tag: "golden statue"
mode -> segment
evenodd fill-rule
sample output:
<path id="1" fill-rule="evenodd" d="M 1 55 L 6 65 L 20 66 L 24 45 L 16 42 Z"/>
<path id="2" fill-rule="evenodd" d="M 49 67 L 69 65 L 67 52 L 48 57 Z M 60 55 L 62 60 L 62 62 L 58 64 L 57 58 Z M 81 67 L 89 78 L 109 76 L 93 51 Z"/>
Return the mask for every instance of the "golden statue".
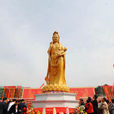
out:
<path id="1" fill-rule="evenodd" d="M 49 54 L 48 63 L 48 69 L 47 74 L 45 78 L 47 84 L 42 89 L 43 92 L 52 91 L 57 91 L 68 92 L 69 90 L 68 86 L 66 85 L 65 76 L 65 54 L 67 50 L 67 48 L 66 48 L 61 44 L 60 44 L 59 40 L 59 36 L 58 32 L 54 32 L 53 34 L 52 41 L 50 44 L 50 46 L 48 50 L 48 56 Z"/>

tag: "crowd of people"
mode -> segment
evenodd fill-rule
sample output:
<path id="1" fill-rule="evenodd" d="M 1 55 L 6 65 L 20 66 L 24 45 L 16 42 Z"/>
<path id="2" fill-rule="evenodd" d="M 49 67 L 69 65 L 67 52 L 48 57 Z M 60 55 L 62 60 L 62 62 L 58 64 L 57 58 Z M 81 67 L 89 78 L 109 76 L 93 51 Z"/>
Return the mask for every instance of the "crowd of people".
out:
<path id="1" fill-rule="evenodd" d="M 113 98 L 111 102 L 109 102 L 105 97 L 100 100 L 98 100 L 98 96 L 96 95 L 94 95 L 93 99 L 90 97 L 88 97 L 87 102 L 86 100 L 86 104 L 83 99 L 80 99 L 79 104 L 79 106 L 84 106 L 85 108 L 84 109 L 87 113 L 88 114 L 114 114 L 114 100 Z"/>
<path id="2" fill-rule="evenodd" d="M 113 98 L 111 102 L 108 101 L 105 97 L 100 100 L 97 95 L 93 95 L 95 96 L 93 98 L 89 97 L 88 98 L 85 103 L 83 99 L 80 99 L 79 102 L 79 107 L 84 107 L 84 112 L 85 110 L 86 114 L 114 114 L 114 100 Z M 21 99 L 15 100 L 17 99 L 11 99 L 3 98 L 3 101 L 0 101 L 0 114 L 28 114 L 26 113 L 27 111 L 27 106 L 24 100 L 25 99 Z"/>
<path id="3" fill-rule="evenodd" d="M 27 106 L 24 100 L 25 99 L 21 99 L 15 100 L 17 99 L 11 99 L 3 98 L 3 101 L 0 101 L 0 114 L 26 114 L 23 112 L 26 112 Z"/>

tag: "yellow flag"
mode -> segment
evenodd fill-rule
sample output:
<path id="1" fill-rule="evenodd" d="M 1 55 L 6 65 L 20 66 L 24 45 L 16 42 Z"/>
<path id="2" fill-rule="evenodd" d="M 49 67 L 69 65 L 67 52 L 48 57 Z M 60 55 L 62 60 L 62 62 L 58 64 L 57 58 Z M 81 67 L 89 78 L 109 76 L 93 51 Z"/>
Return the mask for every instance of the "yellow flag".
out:
<path id="1" fill-rule="evenodd" d="M 34 110 L 32 113 L 33 114 L 35 114 Z"/>
<path id="2" fill-rule="evenodd" d="M 37 111 L 37 114 L 40 114 L 40 111 Z"/>
<path id="3" fill-rule="evenodd" d="M 56 108 L 53 108 L 53 114 L 56 114 Z"/>

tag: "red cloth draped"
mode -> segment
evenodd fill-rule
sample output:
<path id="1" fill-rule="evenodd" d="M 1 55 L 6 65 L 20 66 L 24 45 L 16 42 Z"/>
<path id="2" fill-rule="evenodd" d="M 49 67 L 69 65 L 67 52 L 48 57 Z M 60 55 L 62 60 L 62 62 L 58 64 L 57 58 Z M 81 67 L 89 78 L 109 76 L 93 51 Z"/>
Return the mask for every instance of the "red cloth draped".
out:
<path id="1" fill-rule="evenodd" d="M 113 97 L 114 99 L 114 95 L 113 86 L 103 86 L 103 88 L 105 95 L 108 99 L 110 102 Z"/>

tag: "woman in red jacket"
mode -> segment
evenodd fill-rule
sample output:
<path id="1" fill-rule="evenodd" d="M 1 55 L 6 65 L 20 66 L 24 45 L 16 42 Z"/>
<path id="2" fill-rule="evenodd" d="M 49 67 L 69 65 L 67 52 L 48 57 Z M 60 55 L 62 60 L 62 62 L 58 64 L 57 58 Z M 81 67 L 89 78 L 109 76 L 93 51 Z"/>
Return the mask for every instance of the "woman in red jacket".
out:
<path id="1" fill-rule="evenodd" d="M 87 102 L 85 106 L 85 111 L 89 114 L 93 114 L 94 110 L 93 111 L 93 106 L 91 102 L 91 98 L 89 96 Z"/>

